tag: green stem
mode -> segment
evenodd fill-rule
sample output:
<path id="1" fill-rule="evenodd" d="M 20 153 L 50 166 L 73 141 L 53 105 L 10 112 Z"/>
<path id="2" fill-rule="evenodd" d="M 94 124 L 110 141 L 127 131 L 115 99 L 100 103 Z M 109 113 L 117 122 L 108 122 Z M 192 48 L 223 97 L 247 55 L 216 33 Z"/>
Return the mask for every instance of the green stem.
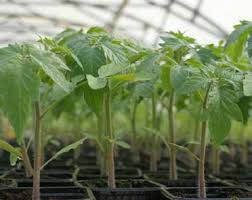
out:
<path id="1" fill-rule="evenodd" d="M 36 102 L 35 103 L 35 128 L 34 147 L 34 163 L 33 182 L 33 200 L 40 200 L 40 178 L 41 154 L 41 130 L 40 111 L 40 106 L 38 101 Z"/>
<path id="2" fill-rule="evenodd" d="M 106 154 L 107 154 L 107 166 L 108 184 L 109 188 L 116 188 L 115 179 L 115 175 L 114 156 L 114 147 L 113 138 L 111 113 L 111 95 L 109 90 L 106 95 L 105 102 L 105 106 L 106 124 L 106 133 L 110 141 L 108 142 L 108 146 Z"/>
<path id="3" fill-rule="evenodd" d="M 193 131 L 192 141 L 198 141 L 199 134 L 200 122 L 197 118 L 195 121 L 194 133 Z M 195 144 L 191 144 L 190 146 L 190 150 L 193 154 L 198 155 L 198 146 Z M 195 169 L 196 165 L 197 164 L 195 159 L 191 157 L 190 161 L 190 165 L 192 169 Z"/>
<path id="4" fill-rule="evenodd" d="M 31 177 L 33 174 L 33 169 L 31 164 L 30 159 L 27 153 L 27 149 L 24 143 L 25 142 L 22 142 L 21 147 L 22 158 L 26 174 L 26 177 Z"/>
<path id="5" fill-rule="evenodd" d="M 174 116 L 173 112 L 174 98 L 174 92 L 172 89 L 170 96 L 169 106 L 168 110 L 169 124 L 169 135 L 170 143 L 176 144 L 175 138 L 174 125 Z M 169 174 L 170 180 L 177 180 L 177 172 L 176 155 L 176 149 L 174 145 L 171 145 L 170 150 L 170 176 Z"/>
<path id="6" fill-rule="evenodd" d="M 213 174 L 215 175 L 219 175 L 220 173 L 220 152 L 218 148 L 214 146 L 212 148 L 212 166 Z"/>
<path id="7" fill-rule="evenodd" d="M 150 169 L 151 171 L 156 172 L 157 170 L 157 159 L 158 161 L 157 154 L 157 150 L 156 148 L 157 144 L 156 146 L 157 141 L 155 140 L 157 140 L 156 136 L 154 136 L 154 140 L 151 144 L 151 148 L 150 163 Z M 156 100 L 154 92 L 152 95 L 152 126 L 153 130 L 156 130 Z"/>
<path id="8" fill-rule="evenodd" d="M 106 162 L 105 155 L 104 157 L 105 151 L 104 153 L 98 144 L 96 145 L 97 151 L 97 161 L 96 161 L 98 165 L 99 167 L 100 165 L 100 172 L 101 176 L 105 176 L 106 174 Z M 101 143 L 103 138 L 102 136 L 104 135 L 101 135 L 105 132 L 102 130 L 104 129 L 104 125 L 103 118 L 104 112 L 102 112 L 100 116 L 97 117 L 98 134 L 98 139 Z"/>
<path id="9" fill-rule="evenodd" d="M 200 143 L 200 154 L 199 169 L 198 174 L 199 172 L 198 178 L 199 176 L 199 198 L 201 199 L 205 199 L 206 197 L 205 179 L 205 161 L 206 143 L 206 134 L 207 122 L 206 120 L 202 122 L 201 134 Z M 208 97 L 211 86 L 211 83 L 209 83 L 204 99 L 202 107 L 202 111 L 203 113 L 206 112 L 207 106 Z"/>
<path id="10" fill-rule="evenodd" d="M 248 165 L 248 147 L 246 138 L 244 129 L 245 129 L 243 124 L 241 134 L 241 143 L 242 147 L 241 154 L 241 163 L 244 165 Z"/>
<path id="11" fill-rule="evenodd" d="M 133 155 L 134 156 L 133 159 L 135 163 L 138 163 L 140 160 L 139 153 L 137 147 L 137 139 L 136 135 L 137 137 L 136 124 L 136 115 L 137 105 L 138 105 L 137 101 L 134 101 L 134 103 L 132 111 L 131 121 L 132 135 L 132 142 L 131 140 Z"/>

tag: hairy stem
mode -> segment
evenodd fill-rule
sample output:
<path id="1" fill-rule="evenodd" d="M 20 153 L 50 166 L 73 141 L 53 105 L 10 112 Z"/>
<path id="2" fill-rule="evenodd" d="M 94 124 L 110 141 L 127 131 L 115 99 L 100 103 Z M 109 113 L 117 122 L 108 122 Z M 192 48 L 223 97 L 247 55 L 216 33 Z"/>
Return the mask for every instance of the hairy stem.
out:
<path id="1" fill-rule="evenodd" d="M 43 131 L 40 132 L 41 144 L 41 158 L 40 165 L 43 165 L 45 161 L 45 133 L 44 135 Z"/>
<path id="2" fill-rule="evenodd" d="M 198 141 L 199 133 L 198 135 L 200 124 L 200 122 L 197 118 L 195 121 L 194 133 L 193 131 L 192 141 Z M 198 146 L 195 144 L 191 144 L 190 147 L 190 151 L 196 155 L 198 155 Z M 190 162 L 191 168 L 194 169 L 195 169 L 196 165 L 197 164 L 195 159 L 191 157 Z"/>
<path id="3" fill-rule="evenodd" d="M 33 169 L 31 164 L 30 159 L 28 155 L 26 146 L 25 146 L 24 142 L 22 142 L 21 147 L 22 158 L 26 174 L 26 177 L 31 177 L 33 174 Z"/>
<path id="4" fill-rule="evenodd" d="M 212 166 L 213 174 L 218 175 L 220 174 L 220 152 L 218 148 L 213 146 L 212 149 Z"/>
<path id="5" fill-rule="evenodd" d="M 157 141 L 155 140 L 157 140 L 156 136 L 154 136 L 154 140 L 151 144 L 151 148 L 150 161 L 150 170 L 154 172 L 158 171 L 157 170 L 157 163 L 158 159 L 156 145 Z M 156 128 L 156 100 L 154 92 L 152 95 L 152 127 L 154 131 Z"/>
<path id="6" fill-rule="evenodd" d="M 36 102 L 35 103 L 35 128 L 34 147 L 34 163 L 33 182 L 33 200 L 40 200 L 40 178 L 41 154 L 41 133 L 40 135 L 41 130 L 40 111 L 40 106 L 38 101 Z"/>
<path id="7" fill-rule="evenodd" d="M 248 145 L 247 143 L 244 128 L 245 130 L 244 126 L 244 124 L 241 129 L 242 129 L 241 132 L 241 143 L 242 147 L 241 154 L 241 163 L 244 165 L 248 165 Z"/>
<path id="8" fill-rule="evenodd" d="M 98 166 L 100 166 L 100 174 L 103 176 L 107 175 L 106 174 L 106 164 L 105 155 L 104 157 L 105 151 L 104 153 L 98 144 L 96 145 L 97 151 L 97 161 L 96 161 Z M 97 116 L 97 121 L 98 135 L 99 141 L 102 142 L 102 136 L 104 135 L 101 135 L 105 132 L 103 130 L 104 128 L 104 124 L 103 120 L 104 116 L 103 117 L 104 113 L 103 111 L 100 115 L 101 116 Z"/>
<path id="9" fill-rule="evenodd" d="M 136 101 L 134 101 L 133 107 L 131 115 L 131 121 L 132 135 L 131 139 L 133 140 L 131 142 L 132 146 L 133 156 L 133 160 L 136 164 L 137 163 L 140 161 L 139 151 L 138 153 L 137 145 L 136 140 L 137 142 L 136 134 L 137 136 L 136 125 L 136 117 L 137 105 L 138 105 Z"/>
<path id="10" fill-rule="evenodd" d="M 172 89 L 170 96 L 168 112 L 169 122 L 169 137 L 170 143 L 171 143 L 175 144 L 176 140 L 175 142 L 174 122 L 173 106 L 174 104 L 174 92 Z M 170 150 L 170 175 L 169 173 L 170 180 L 177 180 L 177 171 L 176 154 L 176 149 L 174 145 L 171 145 Z"/>
<path id="11" fill-rule="evenodd" d="M 110 141 L 108 143 L 108 148 L 106 149 L 107 159 L 107 166 L 108 184 L 109 188 L 116 188 L 115 179 L 115 175 L 114 156 L 114 143 Z M 109 139 L 109 140 L 113 140 L 112 124 L 111 113 L 111 95 L 109 90 L 106 95 L 105 102 L 105 106 L 106 124 L 106 133 Z"/>
<path id="12" fill-rule="evenodd" d="M 205 178 L 205 161 L 206 143 L 206 134 L 207 122 L 206 120 L 202 122 L 201 132 L 200 145 L 200 153 L 199 170 L 198 169 L 199 176 L 198 174 L 199 180 L 199 198 L 202 199 L 206 198 Z M 211 84 L 212 83 L 209 83 L 204 99 L 202 107 L 202 112 L 205 112 L 207 108 L 208 95 L 210 90 Z"/>

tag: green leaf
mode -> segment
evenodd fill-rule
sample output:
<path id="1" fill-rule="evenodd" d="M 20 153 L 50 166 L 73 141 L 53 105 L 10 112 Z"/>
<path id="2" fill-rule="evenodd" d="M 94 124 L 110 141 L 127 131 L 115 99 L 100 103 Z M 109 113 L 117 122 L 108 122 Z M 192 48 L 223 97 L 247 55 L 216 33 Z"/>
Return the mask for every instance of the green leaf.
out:
<path id="1" fill-rule="evenodd" d="M 68 152 L 77 148 L 81 145 L 83 144 L 83 142 L 88 138 L 86 137 L 85 137 L 81 139 L 76 142 L 73 143 L 64 147 L 60 150 L 47 161 L 46 161 L 40 169 L 41 170 L 51 162 L 56 159 L 63 154 Z"/>
<path id="2" fill-rule="evenodd" d="M 10 162 L 11 166 L 15 166 L 18 160 L 18 156 L 16 154 L 12 154 L 11 152 L 10 156 L 9 160 L 10 158 Z"/>
<path id="3" fill-rule="evenodd" d="M 54 39 L 56 42 L 60 42 L 66 38 L 69 38 L 67 37 L 71 36 L 77 32 L 73 29 L 69 28 L 66 29 L 55 36 Z"/>
<path id="4" fill-rule="evenodd" d="M 246 125 L 248 121 L 249 117 L 249 113 L 251 106 L 251 102 L 252 98 L 251 97 L 247 97 L 245 96 L 241 98 L 238 103 L 239 106 L 243 116 L 243 124 Z"/>
<path id="5" fill-rule="evenodd" d="M 140 64 L 136 66 L 136 78 L 139 80 L 151 80 L 157 78 L 160 72 L 160 65 L 158 64 L 159 58 L 160 60 L 160 55 L 156 53 L 152 53 L 147 55 L 140 61 Z"/>
<path id="6" fill-rule="evenodd" d="M 222 105 L 230 117 L 235 120 L 238 121 L 242 122 L 243 120 L 243 116 L 241 110 L 237 104 L 233 102 L 229 101 L 223 102 L 225 104 L 223 105 Z"/>
<path id="7" fill-rule="evenodd" d="M 247 52 L 248 52 L 249 57 L 252 57 L 252 34 L 250 33 L 248 40 Z"/>
<path id="8" fill-rule="evenodd" d="M 31 52 L 30 52 L 32 60 L 41 67 L 46 74 L 58 85 L 67 92 L 70 92 L 71 90 L 71 86 L 70 82 L 67 81 L 62 71 L 63 70 L 69 70 L 69 69 L 62 60 L 53 53 L 49 51 L 42 50 L 36 49 L 31 49 Z"/>
<path id="9" fill-rule="evenodd" d="M 87 77 L 88 84 L 91 88 L 95 90 L 103 88 L 106 86 L 107 82 L 106 78 L 103 78 L 95 77 L 91 75 L 87 75 L 86 77 Z"/>
<path id="10" fill-rule="evenodd" d="M 176 51 L 184 47 L 186 47 L 195 42 L 195 40 L 194 39 L 184 35 L 180 32 L 176 33 L 172 32 L 170 32 L 165 36 L 161 37 L 164 43 L 161 44 L 161 46 L 166 47 L 168 47 L 175 51 Z"/>
<path id="11" fill-rule="evenodd" d="M 244 52 L 244 48 L 246 43 L 247 37 L 247 35 L 241 35 L 243 36 L 239 37 L 235 43 L 233 43 L 226 48 L 226 54 L 230 56 L 230 58 L 235 62 L 237 62 L 241 59 Z"/>
<path id="12" fill-rule="evenodd" d="M 250 74 L 246 74 L 244 79 L 243 81 L 243 85 L 244 95 L 247 96 L 252 96 L 252 73 L 248 73 Z"/>
<path id="13" fill-rule="evenodd" d="M 94 113 L 98 116 L 102 115 L 103 106 L 104 98 L 104 91 L 103 89 L 95 90 L 91 89 L 87 84 L 84 88 L 84 98 L 89 107 L 91 108 Z"/>
<path id="14" fill-rule="evenodd" d="M 39 42 L 43 44 L 45 47 L 45 49 L 50 49 L 50 50 L 58 55 L 58 54 L 63 56 L 68 64 L 69 64 L 68 57 L 72 58 L 72 60 L 76 62 L 78 66 L 79 67 L 83 70 L 84 68 L 78 57 L 73 53 L 72 52 L 68 47 L 61 45 L 58 44 L 55 40 L 45 37 L 44 38 L 40 38 Z M 71 72 L 72 71 L 72 67 L 69 68 L 71 68 Z M 71 66 L 71 63 L 70 65 Z"/>
<path id="15" fill-rule="evenodd" d="M 86 32 L 89 34 L 107 34 L 107 32 L 104 28 L 98 27 L 92 27 Z"/>
<path id="16" fill-rule="evenodd" d="M 217 57 L 213 52 L 211 49 L 205 48 L 200 48 L 197 52 L 197 54 L 199 57 L 201 61 L 201 62 L 205 64 L 210 62 L 212 60 L 216 60 L 217 58 Z"/>
<path id="17" fill-rule="evenodd" d="M 221 145 L 220 148 L 221 152 L 223 152 L 229 154 L 231 153 L 229 147 L 226 145 Z"/>
<path id="18" fill-rule="evenodd" d="M 76 31 L 72 29 L 68 29 L 64 31 L 56 36 L 55 39 L 58 43 L 58 44 L 66 46 L 72 50 L 74 54 L 78 56 L 82 49 L 82 48 L 86 48 L 85 45 L 87 45 L 89 42 L 87 35 L 83 34 L 82 30 L 78 31 Z"/>
<path id="19" fill-rule="evenodd" d="M 245 35 L 249 34 L 250 31 L 252 31 L 252 22 L 243 22 L 241 25 L 237 26 L 237 27 L 229 36 L 227 40 L 226 45 L 227 46 L 234 43 L 241 37 Z"/>
<path id="20" fill-rule="evenodd" d="M 90 74 L 94 76 L 95 76 L 99 75 L 97 74 L 99 67 L 106 64 L 106 59 L 102 50 L 97 47 L 92 45 L 87 34 L 82 33 L 82 31 L 75 31 L 73 32 L 69 31 L 69 33 L 62 34 L 63 39 L 61 39 L 59 44 L 68 47 L 71 51 L 74 56 L 78 59 L 83 67 L 83 70 L 76 69 L 72 69 L 78 74 L 82 74 L 85 75 Z"/>
<path id="21" fill-rule="evenodd" d="M 195 68 L 191 68 L 187 67 L 177 66 L 178 67 L 173 67 L 171 70 L 171 75 L 170 77 L 172 85 L 177 93 L 180 94 L 189 94 L 194 92 L 198 90 L 206 87 L 209 81 L 200 71 L 199 69 Z"/>
<path id="22" fill-rule="evenodd" d="M 236 26 L 234 31 L 230 34 L 227 40 L 226 45 L 227 52 L 234 61 L 237 62 L 240 58 L 243 52 L 247 39 L 248 35 L 252 30 L 252 24 L 251 22 L 243 21 L 240 25 Z"/>
<path id="23" fill-rule="evenodd" d="M 88 45 L 84 46 L 83 44 L 83 46 L 78 52 L 78 54 L 74 54 L 78 57 L 84 68 L 84 73 L 85 75 L 90 74 L 94 76 L 97 76 L 98 74 L 98 70 L 101 66 L 105 65 L 106 61 L 103 53 L 99 48 L 90 46 Z"/>
<path id="24" fill-rule="evenodd" d="M 117 74 L 112 76 L 108 78 L 109 80 L 122 81 L 137 81 L 137 80 L 134 73 L 128 73 L 126 74 Z"/>
<path id="25" fill-rule="evenodd" d="M 2 140 L 0 140 L 0 149 L 2 149 L 14 155 L 16 155 L 16 156 L 21 158 L 22 156 L 21 152 L 19 148 L 14 147 L 8 143 Z"/>
<path id="26" fill-rule="evenodd" d="M 16 52 L 21 51 L 19 46 L 15 45 L 0 49 L 0 94 L 2 101 L 2 110 L 5 115 L 9 120 L 15 131 L 18 142 L 22 141 L 25 126 L 30 113 L 30 109 L 32 102 L 37 100 L 39 96 L 39 91 L 40 81 L 38 77 L 35 72 L 37 68 L 29 63 L 27 63 L 25 58 L 22 58 L 20 54 Z"/>
<path id="27" fill-rule="evenodd" d="M 116 139 L 115 144 L 121 147 L 126 149 L 130 149 L 130 145 L 123 141 L 119 141 L 117 140 Z"/>
<path id="28" fill-rule="evenodd" d="M 123 48 L 119 45 L 110 41 L 106 40 L 107 41 L 103 41 L 101 46 L 102 46 L 103 51 L 105 56 L 107 60 L 114 63 L 118 65 L 124 65 L 129 62 L 126 54 Z"/>
<path id="29" fill-rule="evenodd" d="M 231 126 L 231 122 L 228 116 L 221 111 L 223 110 L 217 109 L 216 110 L 212 110 L 212 112 L 210 112 L 208 121 L 208 125 L 211 137 L 211 140 L 212 138 L 214 144 L 219 145 L 220 145 L 228 134 L 230 130 Z"/>
<path id="30" fill-rule="evenodd" d="M 167 66 L 163 66 L 163 67 L 161 71 L 161 77 L 162 87 L 163 89 L 168 91 L 168 89 L 169 91 L 171 87 L 170 78 L 170 74 L 171 68 Z"/>
<path id="31" fill-rule="evenodd" d="M 216 112 L 216 110 L 218 110 L 231 118 L 238 121 L 243 121 L 243 116 L 241 111 L 237 103 L 238 103 L 238 99 L 234 91 L 229 88 L 225 87 L 219 87 L 217 86 L 213 88 L 209 95 L 209 100 L 208 104 L 209 108 L 208 110 L 211 114 L 211 112 Z"/>
<path id="32" fill-rule="evenodd" d="M 135 90 L 134 92 L 136 96 L 141 97 L 147 98 L 151 98 L 152 94 L 154 90 L 153 84 L 150 82 L 142 82 L 144 83 L 140 83 L 135 86 Z"/>
<path id="33" fill-rule="evenodd" d="M 99 77 L 103 78 L 106 77 L 117 74 L 121 72 L 125 71 L 125 70 L 130 68 L 131 67 L 124 64 L 125 65 L 120 65 L 113 63 L 111 63 L 106 65 L 101 66 L 99 70 L 98 71 Z"/>

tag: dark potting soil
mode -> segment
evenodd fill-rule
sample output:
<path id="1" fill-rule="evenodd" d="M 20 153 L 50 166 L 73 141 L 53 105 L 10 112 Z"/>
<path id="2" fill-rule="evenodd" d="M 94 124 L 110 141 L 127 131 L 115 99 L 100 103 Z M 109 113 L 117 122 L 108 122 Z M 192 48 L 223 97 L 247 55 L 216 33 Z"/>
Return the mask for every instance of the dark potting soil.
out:
<path id="1" fill-rule="evenodd" d="M 117 178 L 116 183 L 117 188 L 148 188 L 155 187 L 154 185 L 144 179 L 118 179 Z M 107 188 L 107 179 L 102 178 L 100 179 L 83 180 L 79 180 L 79 183 L 83 185 L 84 186 L 92 188 Z"/>
<path id="2" fill-rule="evenodd" d="M 3 200 L 31 200 L 32 193 L 32 189 L 3 189 L 1 190 L 0 191 L 0 199 Z"/>
<path id="3" fill-rule="evenodd" d="M 97 200 L 143 200 L 166 200 L 166 199 L 162 194 L 159 188 L 120 188 L 116 189 L 100 188 L 93 188 L 92 191 L 96 199 Z"/>
<path id="4" fill-rule="evenodd" d="M 86 191 L 77 187 L 52 187 L 54 188 L 46 187 L 41 187 L 41 200 L 82 200 L 88 198 Z M 32 188 L 10 188 L 8 189 L 1 189 L 0 192 L 0 200 L 31 200 L 32 196 Z"/>
<path id="5" fill-rule="evenodd" d="M 225 199 L 236 198 L 240 199 L 243 198 L 250 198 L 250 200 L 252 196 L 252 192 L 248 191 L 243 188 L 235 187 L 208 187 L 206 193 L 207 191 L 207 198 L 212 198 L 216 199 L 221 198 L 227 198 Z M 182 198 L 197 198 L 198 190 L 198 188 L 196 187 L 170 187 L 172 188 L 167 188 L 168 192 L 169 192 L 173 195 Z"/>

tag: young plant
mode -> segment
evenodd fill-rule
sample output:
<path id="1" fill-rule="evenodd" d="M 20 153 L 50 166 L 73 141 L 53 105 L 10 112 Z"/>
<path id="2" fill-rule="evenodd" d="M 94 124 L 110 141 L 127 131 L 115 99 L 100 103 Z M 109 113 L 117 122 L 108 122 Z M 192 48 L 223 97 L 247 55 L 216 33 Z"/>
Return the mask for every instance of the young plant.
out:
<path id="1" fill-rule="evenodd" d="M 183 65 L 185 57 L 189 54 L 192 48 L 194 41 L 194 39 L 185 36 L 181 33 L 176 33 L 170 32 L 164 37 L 162 37 L 163 42 L 160 44 L 161 48 L 160 50 L 162 57 L 161 61 L 162 69 L 161 75 L 162 87 L 168 97 L 169 101 L 168 105 L 164 105 L 167 109 L 168 113 L 169 131 L 169 142 L 172 144 L 176 144 L 175 123 L 174 117 L 175 95 L 174 89 L 170 82 L 170 72 L 172 68 L 178 65 Z M 170 180 L 177 180 L 178 176 L 177 175 L 176 150 L 176 145 L 170 145 Z"/>
<path id="2" fill-rule="evenodd" d="M 58 100 L 53 101 L 53 103 L 47 107 L 42 108 L 43 102 L 40 101 L 46 99 L 48 93 L 53 90 L 54 86 L 60 87 L 64 91 L 65 95 L 71 91 L 71 84 L 66 79 L 64 73 L 69 70 L 65 63 L 54 53 L 46 49 L 29 44 L 15 44 L 0 49 L 0 96 L 1 108 L 4 114 L 9 120 L 15 131 L 17 141 L 21 148 L 23 155 L 22 157 L 26 168 L 28 164 L 33 176 L 33 200 L 40 200 L 40 171 L 44 166 L 68 149 L 65 149 L 57 154 L 42 166 L 41 159 L 42 138 L 41 137 L 41 127 L 42 121 L 47 112 L 52 109 Z M 24 140 L 24 132 L 28 117 L 32 109 L 35 113 L 34 150 L 34 165 L 32 170 L 31 167 Z"/>
<path id="3" fill-rule="evenodd" d="M 200 155 L 198 176 L 199 180 L 199 198 L 206 198 L 205 179 L 205 155 L 207 140 L 207 124 L 209 131 L 211 140 L 216 145 L 220 145 L 229 132 L 231 125 L 231 119 L 242 121 L 243 119 L 241 110 L 237 104 L 242 94 L 242 81 L 243 77 L 242 74 L 231 67 L 215 55 L 211 47 L 203 47 L 197 46 L 193 54 L 185 61 L 183 65 L 179 65 L 172 69 L 171 74 L 171 81 L 176 93 L 180 95 L 184 94 L 191 95 L 195 93 L 199 94 L 202 98 L 201 102 L 201 126 L 200 149 Z"/>
<path id="4" fill-rule="evenodd" d="M 65 57 L 68 65 L 71 70 L 70 79 L 77 79 L 85 84 L 81 88 L 83 92 L 85 100 L 89 106 L 94 112 L 98 118 L 99 129 L 102 129 L 103 124 L 105 124 L 105 131 L 101 130 L 100 131 L 102 143 L 106 143 L 105 148 L 106 167 L 108 178 L 108 187 L 115 188 L 114 152 L 114 144 L 122 145 L 123 141 L 116 141 L 114 135 L 112 125 L 112 111 L 111 109 L 114 92 L 124 83 L 128 81 L 135 81 L 134 72 L 134 66 L 132 65 L 135 61 L 133 57 L 136 55 L 137 51 L 134 44 L 130 42 L 113 38 L 102 28 L 94 27 L 85 32 L 68 29 L 57 35 L 54 40 L 46 43 L 54 51 L 60 50 L 63 55 L 64 51 L 74 56 L 76 62 L 73 62 Z M 102 135 L 104 131 L 106 135 Z"/>

